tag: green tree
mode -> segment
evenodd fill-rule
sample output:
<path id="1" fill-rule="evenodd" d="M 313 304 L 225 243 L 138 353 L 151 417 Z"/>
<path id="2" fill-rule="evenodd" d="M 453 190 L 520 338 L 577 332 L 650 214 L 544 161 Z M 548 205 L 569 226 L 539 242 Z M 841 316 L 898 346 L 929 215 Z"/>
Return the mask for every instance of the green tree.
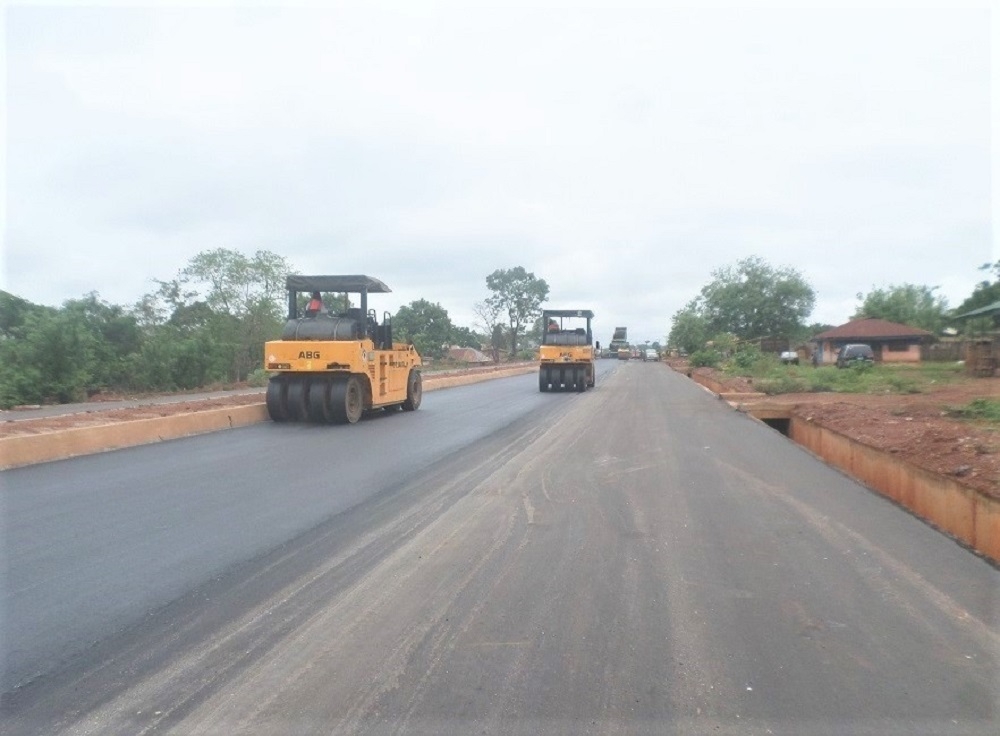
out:
<path id="1" fill-rule="evenodd" d="M 758 256 L 751 256 L 712 273 L 713 280 L 700 290 L 700 314 L 707 320 L 709 334 L 729 332 L 741 339 L 753 339 L 763 337 L 788 337 L 796 333 L 815 306 L 815 292 L 798 271 L 788 267 L 774 267 Z"/>
<path id="2" fill-rule="evenodd" d="M 460 347 L 468 347 L 478 349 L 482 347 L 483 341 L 481 337 L 469 328 L 465 327 L 453 327 L 451 333 L 450 340 L 450 344 Z"/>
<path id="3" fill-rule="evenodd" d="M 740 340 L 734 333 L 723 332 L 712 336 L 709 342 L 714 350 L 724 357 L 727 357 L 733 353 L 740 344 Z"/>
<path id="4" fill-rule="evenodd" d="M 140 390 L 171 390 L 193 388 L 230 379 L 238 330 L 234 324 L 237 318 L 214 311 L 197 288 L 187 288 L 185 276 L 166 281 L 156 281 L 158 288 L 155 292 L 144 295 L 132 310 L 143 336 L 141 354 L 129 364 L 128 375 L 131 386 Z M 182 375 L 185 367 L 193 369 L 190 375 Z M 196 347 L 201 352 L 195 360 L 192 352 Z"/>
<path id="5" fill-rule="evenodd" d="M 220 248 L 196 254 L 181 272 L 180 284 L 200 284 L 199 292 L 204 293 L 207 302 L 214 311 L 240 316 L 247 315 L 263 302 L 279 314 L 284 312 L 286 292 L 285 279 L 291 269 L 285 258 L 267 251 L 258 251 L 251 257 L 229 249 Z"/>
<path id="6" fill-rule="evenodd" d="M 802 342 L 810 340 L 811 338 L 828 330 L 833 329 L 834 325 L 823 323 L 815 322 L 803 327 L 803 328 L 797 337 L 797 341 Z"/>
<path id="7" fill-rule="evenodd" d="M 0 290 L 0 337 L 15 338 L 19 336 L 29 315 L 46 313 L 55 314 L 57 310 L 50 307 L 34 304 L 22 298 L 5 291 Z"/>
<path id="8" fill-rule="evenodd" d="M 158 290 L 144 296 L 131 310 L 143 335 L 141 352 L 130 361 L 127 371 L 130 385 L 138 390 L 173 390 L 194 388 L 230 379 L 235 349 L 238 318 L 214 311 L 198 289 L 187 286 L 187 277 L 180 277 L 167 281 L 157 280 Z"/>
<path id="9" fill-rule="evenodd" d="M 543 304 L 548 297 L 549 287 L 546 281 L 519 266 L 511 269 L 498 269 L 486 277 L 487 286 L 492 293 L 486 300 L 487 304 L 498 313 L 506 316 L 511 360 L 516 358 L 520 334 L 537 318 Z"/>
<path id="10" fill-rule="evenodd" d="M 236 251 L 221 248 L 197 254 L 181 272 L 177 281 L 179 289 L 190 286 L 194 291 L 183 293 L 187 305 L 192 294 L 202 298 L 214 316 L 209 325 L 218 346 L 229 354 L 229 378 L 242 381 L 253 370 L 262 365 L 263 343 L 278 333 L 285 314 L 285 278 L 292 270 L 285 258 L 266 251 L 258 251 L 250 257 Z"/>
<path id="11" fill-rule="evenodd" d="M 138 353 L 141 348 L 141 332 L 135 316 L 118 305 L 113 305 L 101 300 L 95 291 L 80 299 L 65 301 L 62 310 L 68 321 L 78 325 L 90 334 L 89 351 L 84 355 L 76 356 L 88 377 L 88 392 L 103 388 L 127 388 L 126 368 L 132 355 Z"/>
<path id="12" fill-rule="evenodd" d="M 672 348 L 683 350 L 690 355 L 704 347 L 708 339 L 709 331 L 708 321 L 701 313 L 699 301 L 695 299 L 674 314 L 671 329 L 667 339 L 668 345 Z"/>
<path id="13" fill-rule="evenodd" d="M 46 363 L 38 361 L 42 358 L 35 346 L 39 338 L 33 334 L 39 324 L 58 317 L 58 311 L 50 307 L 40 306 L 4 291 L 0 291 L 0 407 L 7 408 L 20 404 L 39 403 L 43 398 L 43 371 Z"/>
<path id="14" fill-rule="evenodd" d="M 500 352 L 506 348 L 506 341 L 503 328 L 501 322 L 501 308 L 489 299 L 475 304 L 473 310 L 477 317 L 479 325 L 487 337 L 487 341 L 490 345 L 491 355 L 495 363 L 500 363 Z"/>
<path id="15" fill-rule="evenodd" d="M 421 299 L 400 308 L 392 320 L 394 339 L 400 339 L 412 342 L 421 356 L 439 358 L 445 354 L 450 343 L 452 333 L 454 329 L 447 311 L 440 304 Z"/>
<path id="16" fill-rule="evenodd" d="M 142 334 L 133 315 L 122 307 L 103 302 L 95 292 L 76 300 L 68 300 L 59 310 L 36 305 L 8 294 L 0 295 L 0 401 L 4 404 L 75 401 L 104 388 L 124 388 L 129 386 L 128 372 L 134 358 L 141 348 Z"/>
<path id="17" fill-rule="evenodd" d="M 39 311 L 26 316 L 19 338 L 15 340 L 4 340 L 4 365 L 2 383 L 4 404 L 68 402 L 85 400 L 91 380 L 87 365 L 96 349 L 96 341 L 85 325 L 73 314 L 61 310 L 57 312 Z"/>
<path id="18" fill-rule="evenodd" d="M 493 328 L 490 338 L 490 343 L 493 359 L 495 363 L 499 363 L 501 352 L 507 348 L 507 338 L 502 324 L 496 324 Z"/>
<path id="19" fill-rule="evenodd" d="M 525 330 L 522 342 L 527 345 L 530 345 L 533 349 L 540 346 L 546 325 L 543 324 L 541 313 L 538 318 L 534 320 Z"/>
<path id="20" fill-rule="evenodd" d="M 220 354 L 209 329 L 188 329 L 168 324 L 160 327 L 144 340 L 140 353 L 131 363 L 129 377 L 135 387 L 142 390 L 165 390 L 192 389 L 207 385 L 225 375 L 225 366 L 221 364 Z"/>
<path id="21" fill-rule="evenodd" d="M 891 285 L 885 288 L 875 288 L 866 295 L 858 292 L 857 297 L 862 303 L 857 307 L 854 318 L 878 318 L 938 333 L 945 324 L 948 308 L 946 299 L 934 294 L 938 287 L 933 287 L 905 283 L 901 285 Z"/>

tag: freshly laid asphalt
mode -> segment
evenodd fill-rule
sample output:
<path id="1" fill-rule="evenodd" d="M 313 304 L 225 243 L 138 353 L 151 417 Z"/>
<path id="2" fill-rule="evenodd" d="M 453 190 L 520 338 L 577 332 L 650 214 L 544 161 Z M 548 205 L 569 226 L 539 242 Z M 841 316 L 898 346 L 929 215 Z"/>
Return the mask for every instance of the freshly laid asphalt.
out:
<path id="1" fill-rule="evenodd" d="M 539 393 L 534 374 L 429 393 L 419 411 L 373 417 L 353 426 L 325 427 L 266 424 L 0 473 L 3 569 L 0 629 L 4 667 L 0 730 L 6 734 L 95 733 L 641 733 L 998 733 L 1000 727 L 1000 571 L 659 363 L 600 361 L 597 388 L 582 394 Z"/>

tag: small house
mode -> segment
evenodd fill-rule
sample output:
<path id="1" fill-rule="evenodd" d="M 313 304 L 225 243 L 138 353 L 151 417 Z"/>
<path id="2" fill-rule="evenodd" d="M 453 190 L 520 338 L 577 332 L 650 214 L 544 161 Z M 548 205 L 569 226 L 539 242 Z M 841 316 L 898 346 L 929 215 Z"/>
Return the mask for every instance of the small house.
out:
<path id="1" fill-rule="evenodd" d="M 861 343 L 870 345 L 874 353 L 877 362 L 892 363 L 915 363 L 921 361 L 921 345 L 933 339 L 933 334 L 929 331 L 877 318 L 860 318 L 813 336 L 813 340 L 818 346 L 818 363 L 823 364 L 833 364 L 836 360 L 837 353 L 843 345 Z"/>

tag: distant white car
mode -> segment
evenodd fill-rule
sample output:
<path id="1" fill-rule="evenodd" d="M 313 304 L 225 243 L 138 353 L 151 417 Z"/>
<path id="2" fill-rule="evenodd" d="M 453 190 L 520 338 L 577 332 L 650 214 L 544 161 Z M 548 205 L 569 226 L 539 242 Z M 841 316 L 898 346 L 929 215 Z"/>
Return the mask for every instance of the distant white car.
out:
<path id="1" fill-rule="evenodd" d="M 647 349 L 644 354 L 643 361 L 656 361 L 659 359 L 657 354 L 654 349 Z"/>
<path id="2" fill-rule="evenodd" d="M 799 365 L 799 357 L 797 352 L 793 351 L 785 351 L 780 354 L 780 359 L 783 364 L 790 364 Z"/>

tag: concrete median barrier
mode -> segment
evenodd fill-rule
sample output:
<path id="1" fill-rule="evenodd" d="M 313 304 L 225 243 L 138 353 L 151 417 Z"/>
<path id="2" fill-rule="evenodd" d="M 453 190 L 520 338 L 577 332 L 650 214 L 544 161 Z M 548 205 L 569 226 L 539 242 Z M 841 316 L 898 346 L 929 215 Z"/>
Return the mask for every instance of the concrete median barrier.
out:
<path id="1" fill-rule="evenodd" d="M 242 426 L 267 420 L 266 406 L 262 403 L 244 406 L 228 407 L 204 411 L 137 420 L 30 435 L 9 437 L 0 440 L 0 468 L 9 468 L 161 441 L 180 437 Z"/>
<path id="2" fill-rule="evenodd" d="M 225 407 L 168 416 L 143 419 L 29 435 L 12 436 L 0 439 L 0 470 L 79 456 L 249 425 L 268 420 L 265 404 L 261 403 L 243 406 Z M 520 364 L 512 367 L 493 368 L 451 375 L 424 375 L 424 391 L 428 392 L 537 371 L 537 364 Z"/>

